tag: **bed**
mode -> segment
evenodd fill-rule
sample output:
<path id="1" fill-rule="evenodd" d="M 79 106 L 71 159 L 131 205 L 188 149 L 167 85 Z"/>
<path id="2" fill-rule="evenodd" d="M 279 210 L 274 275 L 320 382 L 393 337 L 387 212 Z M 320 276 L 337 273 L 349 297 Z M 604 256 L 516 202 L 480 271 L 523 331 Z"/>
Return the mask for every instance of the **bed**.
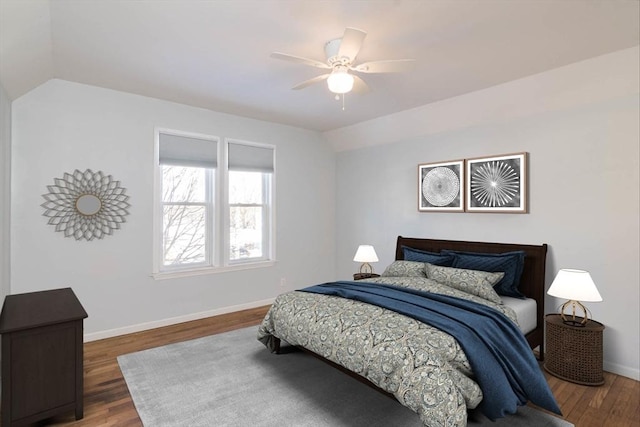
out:
<path id="1" fill-rule="evenodd" d="M 402 404 L 417 413 L 425 426 L 447 425 L 466 426 L 468 409 L 480 407 L 491 420 L 515 411 L 513 402 L 493 413 L 489 401 L 501 398 L 500 393 L 483 391 L 482 377 L 490 374 L 495 367 L 478 362 L 479 354 L 462 337 L 455 338 L 457 332 L 448 330 L 413 315 L 376 305 L 360 297 L 345 298 L 344 293 L 355 292 L 394 293 L 391 300 L 407 297 L 413 307 L 414 298 L 434 298 L 438 300 L 427 304 L 441 304 L 440 300 L 463 300 L 460 304 L 499 314 L 500 321 L 517 330 L 518 339 L 508 340 L 522 342 L 515 359 L 527 359 L 529 366 L 536 363 L 531 349 L 539 348 L 539 354 L 543 355 L 544 282 L 547 245 L 529 245 L 409 238 L 398 236 L 395 260 L 380 277 L 354 282 L 339 282 L 320 285 L 279 295 L 258 329 L 258 339 L 273 352 L 279 353 L 281 340 L 306 350 L 396 399 Z M 455 254 L 455 261 L 481 254 L 489 259 L 515 253 L 523 257 L 519 272 L 518 298 L 495 294 L 485 283 L 501 285 L 508 273 L 479 271 L 437 264 L 439 260 Z M 537 365 L 533 368 L 523 368 L 528 374 L 544 396 L 531 398 L 536 403 L 552 411 L 560 412 Z M 462 272 L 478 278 L 485 285 L 469 288 L 464 281 L 462 287 L 447 282 L 447 278 L 436 282 L 437 274 Z M 525 322 L 517 321 L 527 310 L 532 318 Z M 421 262 L 424 253 L 432 263 Z M 518 406 L 530 398 L 519 397 Z M 530 378 L 519 381 L 526 384 Z M 508 305 L 514 303 L 516 310 Z"/>
<path id="2" fill-rule="evenodd" d="M 517 251 L 525 251 L 524 266 L 518 288 L 526 297 L 535 303 L 535 327 L 526 333 L 525 336 L 532 349 L 538 348 L 537 352 L 539 359 L 543 360 L 544 350 L 544 313 L 546 260 L 547 244 L 531 245 L 496 243 L 462 241 L 409 238 L 398 236 L 397 240 L 395 260 L 400 260 L 404 259 L 402 247 L 408 247 L 431 252 L 439 252 L 444 249 L 458 251 L 484 253 L 503 253 Z"/>

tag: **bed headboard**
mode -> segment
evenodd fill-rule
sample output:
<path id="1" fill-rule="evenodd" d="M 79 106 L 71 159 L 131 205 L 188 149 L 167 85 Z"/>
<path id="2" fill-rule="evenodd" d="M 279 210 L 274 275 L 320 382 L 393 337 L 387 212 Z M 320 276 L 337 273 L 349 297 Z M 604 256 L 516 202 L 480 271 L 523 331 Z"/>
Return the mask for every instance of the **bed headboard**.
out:
<path id="1" fill-rule="evenodd" d="M 526 296 L 537 301 L 537 328 L 526 336 L 531 344 L 541 345 L 540 349 L 542 354 L 542 347 L 544 316 L 545 282 L 547 244 L 531 245 L 463 241 L 413 238 L 409 238 L 398 236 L 395 260 L 404 260 L 402 246 L 433 252 L 439 252 L 443 249 L 462 251 L 486 253 L 500 253 L 520 250 L 526 252 L 524 267 L 520 282 L 519 289 Z"/>

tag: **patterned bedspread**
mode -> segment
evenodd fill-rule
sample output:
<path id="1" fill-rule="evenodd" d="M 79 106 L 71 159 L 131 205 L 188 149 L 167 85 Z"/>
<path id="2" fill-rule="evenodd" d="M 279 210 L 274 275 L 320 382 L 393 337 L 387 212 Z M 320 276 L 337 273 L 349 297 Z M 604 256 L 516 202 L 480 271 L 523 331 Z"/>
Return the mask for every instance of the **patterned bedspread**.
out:
<path id="1" fill-rule="evenodd" d="M 294 291 L 278 296 L 259 328 L 258 339 L 273 351 L 273 336 L 294 345 L 306 348 L 366 378 L 384 390 L 394 395 L 398 401 L 418 414 L 425 426 L 466 426 L 467 408 L 475 408 L 483 398 L 482 391 L 475 381 L 466 355 L 453 337 L 433 327 L 395 312 L 361 302 L 338 297 Z M 515 313 L 510 308 L 441 284 L 427 278 L 411 277 L 381 277 L 367 281 L 418 289 L 462 298 L 495 308 L 516 322 Z"/>

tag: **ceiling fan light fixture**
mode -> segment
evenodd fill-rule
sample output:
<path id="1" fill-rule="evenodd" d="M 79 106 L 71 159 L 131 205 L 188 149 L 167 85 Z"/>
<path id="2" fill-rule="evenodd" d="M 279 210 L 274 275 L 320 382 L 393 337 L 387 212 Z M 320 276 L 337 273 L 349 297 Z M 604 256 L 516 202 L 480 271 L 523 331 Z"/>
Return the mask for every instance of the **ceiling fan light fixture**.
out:
<path id="1" fill-rule="evenodd" d="M 333 93 L 340 94 L 348 93 L 353 89 L 354 81 L 354 76 L 348 73 L 346 69 L 335 69 L 328 78 L 327 82 L 329 90 Z"/>
<path id="2" fill-rule="evenodd" d="M 274 58 L 294 62 L 322 69 L 328 70 L 325 74 L 319 75 L 296 85 L 291 89 L 298 90 L 327 79 L 328 89 L 339 99 L 341 95 L 351 92 L 354 88 L 357 93 L 365 93 L 370 89 L 358 73 L 393 73 L 407 71 L 412 68 L 415 60 L 411 59 L 384 60 L 370 61 L 358 64 L 355 63 L 367 33 L 355 28 L 347 27 L 342 37 L 330 40 L 325 45 L 326 62 L 274 51 L 271 55 Z"/>

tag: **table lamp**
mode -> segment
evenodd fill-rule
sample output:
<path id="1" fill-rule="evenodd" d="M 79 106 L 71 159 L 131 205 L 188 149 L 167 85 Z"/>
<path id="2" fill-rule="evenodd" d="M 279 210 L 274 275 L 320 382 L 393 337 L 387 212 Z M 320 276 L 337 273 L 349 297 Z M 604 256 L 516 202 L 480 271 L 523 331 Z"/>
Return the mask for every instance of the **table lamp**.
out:
<path id="1" fill-rule="evenodd" d="M 548 294 L 555 297 L 569 299 L 560 307 L 560 313 L 563 323 L 574 326 L 585 326 L 588 320 L 588 309 L 579 301 L 596 302 L 601 302 L 602 298 L 597 289 L 590 275 L 587 271 L 571 269 L 561 269 L 558 272 L 547 293 Z M 576 320 L 576 308 L 582 309 L 583 314 L 582 321 Z M 567 307 L 571 307 L 572 312 L 570 317 L 566 316 L 564 312 Z"/>
<path id="2" fill-rule="evenodd" d="M 379 260 L 375 251 L 374 247 L 370 245 L 360 245 L 358 248 L 353 260 L 354 261 L 363 263 L 360 267 L 360 273 L 362 274 L 366 273 L 371 275 L 373 273 L 373 269 L 370 263 L 373 262 L 378 262 Z"/>

